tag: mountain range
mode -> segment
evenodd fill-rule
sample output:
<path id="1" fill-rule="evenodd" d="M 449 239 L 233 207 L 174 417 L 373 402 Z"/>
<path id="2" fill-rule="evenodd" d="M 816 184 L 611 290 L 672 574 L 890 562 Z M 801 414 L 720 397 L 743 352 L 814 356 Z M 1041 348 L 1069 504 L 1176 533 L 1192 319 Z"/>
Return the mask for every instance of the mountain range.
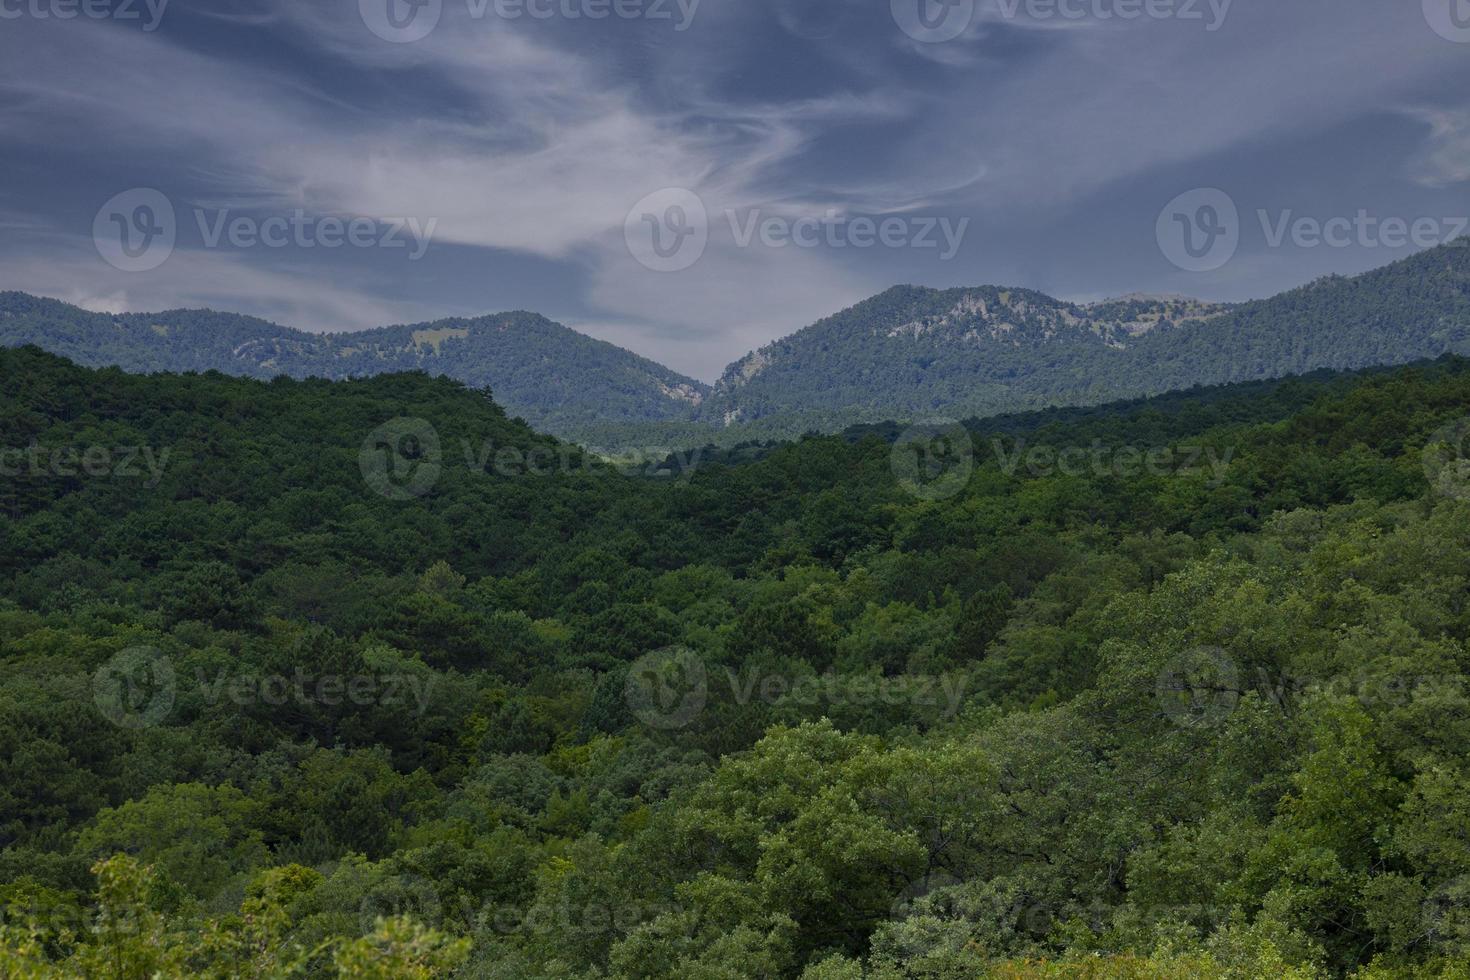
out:
<path id="1" fill-rule="evenodd" d="M 730 366 L 699 410 L 710 423 L 829 430 L 847 424 L 940 415 L 963 417 L 1058 405 L 1086 405 L 1192 387 L 1275 377 L 1326 368 L 1344 370 L 1470 351 L 1470 239 L 1462 239 L 1356 277 L 1331 276 L 1267 299 L 1237 304 L 1212 304 L 1180 297 L 1131 296 L 1093 304 L 1071 304 L 1031 290 L 990 287 L 937 290 L 901 285 L 762 348 Z"/>
<path id="2" fill-rule="evenodd" d="M 1470 351 L 1470 239 L 1463 239 L 1355 277 L 1331 276 L 1271 298 L 1236 304 L 1209 303 L 1184 297 L 1135 295 L 1091 304 L 1069 303 L 1029 289 L 986 286 L 941 290 L 899 285 L 736 360 L 712 387 L 614 345 L 591 338 L 531 312 L 513 312 L 333 334 L 304 332 L 247 316 L 203 310 L 108 315 L 17 292 L 0 292 L 0 346 L 33 344 L 87 366 L 114 365 L 133 372 L 216 370 L 235 375 L 344 378 L 419 369 L 490 389 L 498 402 L 542 431 L 597 446 L 720 443 L 838 430 L 859 423 L 946 416 L 958 418 L 1055 405 L 1086 405 L 1203 385 L 1276 377 L 1323 368 L 1352 369 Z"/>
<path id="3" fill-rule="evenodd" d="M 544 431 L 569 437 L 577 437 L 588 424 L 615 425 L 687 418 L 709 387 L 617 346 L 588 337 L 532 312 L 510 312 L 470 319 L 457 318 L 344 333 L 309 333 L 248 316 L 204 310 L 120 314 L 94 313 L 65 303 L 14 292 L 0 293 L 0 347 L 33 344 L 85 366 L 117 366 L 131 372 L 216 370 L 227 374 L 264 378 L 280 375 L 339 379 L 414 370 L 446 375 L 473 386 L 490 388 L 499 403 Z"/>

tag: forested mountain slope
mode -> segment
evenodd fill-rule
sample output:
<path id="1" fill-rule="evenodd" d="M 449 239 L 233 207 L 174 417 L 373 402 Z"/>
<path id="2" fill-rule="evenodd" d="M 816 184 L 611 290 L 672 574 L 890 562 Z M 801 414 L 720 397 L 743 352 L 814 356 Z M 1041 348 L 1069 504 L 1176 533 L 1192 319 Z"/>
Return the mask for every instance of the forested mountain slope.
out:
<path id="1" fill-rule="evenodd" d="M 1360 376 L 1298 379 L 1010 421 L 930 439 L 888 430 L 804 439 L 740 464 L 694 456 L 627 473 L 601 465 L 511 420 L 481 392 L 414 373 L 340 382 L 127 375 L 24 349 L 0 351 L 0 583 L 0 974 L 8 976 L 180 976 L 752 977 L 1462 977 L 1470 946 L 1470 709 L 1470 489 L 1463 460 L 1470 363 L 1454 359 Z"/>
<path id="2" fill-rule="evenodd" d="M 34 344 L 87 365 L 116 365 L 135 371 L 215 369 L 238 375 L 346 378 L 417 369 L 491 389 L 498 402 L 539 429 L 594 447 L 613 449 L 735 444 L 899 419 L 964 418 L 1062 405 L 1088 405 L 1198 386 L 1277 377 L 1323 369 L 1346 370 L 1470 352 L 1470 239 L 1463 239 L 1354 278 L 1331 277 L 1268 299 L 1234 305 L 1205 303 L 1181 297 L 1132 296 L 1094 304 L 1068 303 L 1031 290 L 991 286 L 943 290 L 897 286 L 749 354 L 728 367 L 713 387 L 531 313 L 510 313 L 340 334 L 310 334 L 251 318 L 203 310 L 112 316 L 15 293 L 0 293 L 0 346 Z"/>
<path id="3" fill-rule="evenodd" d="M 118 366 L 133 372 L 217 370 L 231 374 L 268 379 L 279 375 L 339 379 L 415 370 L 444 375 L 492 391 L 500 404 L 543 430 L 573 435 L 605 425 L 685 418 L 707 389 L 703 384 L 611 344 L 591 338 L 533 313 L 511 312 L 470 319 L 457 318 L 341 334 L 307 333 L 251 317 L 203 309 L 116 315 L 90 312 L 61 302 L 12 292 L 0 294 L 0 346 L 34 344 L 88 366 Z"/>
<path id="4" fill-rule="evenodd" d="M 1331 277 L 1268 299 L 1235 305 L 1207 304 L 1178 297 L 1135 297 L 1089 305 L 1070 304 L 1030 290 L 992 287 L 941 290 L 900 286 L 781 339 L 730 366 L 698 411 L 710 425 L 740 424 L 770 434 L 796 435 L 808 429 L 828 431 L 850 423 L 945 415 L 958 418 L 1050 405 L 1088 404 L 1188 387 L 1279 376 L 1325 368 L 1340 370 L 1408 362 L 1449 352 L 1470 354 L 1470 239 L 1463 239 L 1357 277 Z"/>

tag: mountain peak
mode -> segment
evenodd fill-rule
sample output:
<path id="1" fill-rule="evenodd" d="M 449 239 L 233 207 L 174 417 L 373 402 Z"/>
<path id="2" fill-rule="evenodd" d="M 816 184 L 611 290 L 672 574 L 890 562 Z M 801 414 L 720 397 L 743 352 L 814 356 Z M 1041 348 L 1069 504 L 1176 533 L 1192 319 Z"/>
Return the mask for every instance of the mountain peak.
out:
<path id="1" fill-rule="evenodd" d="M 63 302 L 12 292 L 0 293 L 0 346 L 35 344 L 86 366 L 118 366 L 133 372 L 214 370 L 263 379 L 278 376 L 343 378 L 391 372 L 425 370 L 489 389 L 505 410 L 551 432 L 574 438 L 604 425 L 684 420 L 705 395 L 705 385 L 612 344 L 583 335 L 536 312 L 516 311 L 338 333 L 308 333 L 247 316 L 204 310 L 177 310 L 146 314 L 93 313 Z"/>
<path id="2" fill-rule="evenodd" d="M 1182 295 L 1137 293 L 1077 305 L 1030 289 L 989 285 L 939 290 L 906 285 L 891 288 L 732 363 L 699 411 L 709 425 L 762 425 L 785 434 L 846 423 L 991 414 L 1059 404 L 1087 404 L 1208 384 L 1260 379 L 1324 368 L 1351 369 L 1470 351 L 1470 240 L 1461 240 L 1356 277 L 1323 280 L 1268 300 L 1240 304 L 1214 303 Z"/>

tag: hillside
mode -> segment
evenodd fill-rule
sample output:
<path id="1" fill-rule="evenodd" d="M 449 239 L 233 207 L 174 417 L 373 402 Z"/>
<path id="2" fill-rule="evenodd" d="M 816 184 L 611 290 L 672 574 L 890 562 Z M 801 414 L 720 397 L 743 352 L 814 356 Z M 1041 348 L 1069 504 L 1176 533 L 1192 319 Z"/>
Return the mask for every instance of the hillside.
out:
<path id="1" fill-rule="evenodd" d="M 871 422 L 941 413 L 961 418 L 1054 403 L 1084 403 L 1131 392 L 1109 373 L 1124 365 L 1123 354 L 1150 332 L 1175 330 L 1178 324 L 1192 321 L 1211 322 L 1227 314 L 1230 308 L 1179 298 L 1135 298 L 1085 306 L 1064 302 L 1034 291 L 991 286 L 944 291 L 901 285 L 746 356 L 728 368 L 701 409 L 701 418 L 724 425 L 765 423 L 798 432 L 801 428 L 829 429 L 835 423 Z"/>
<path id="2" fill-rule="evenodd" d="M 936 977 L 1456 980 L 1466 960 L 1467 673 L 1470 494 L 1461 462 L 1470 361 L 1267 382 L 1001 420 L 960 437 L 950 476 L 911 483 L 913 445 L 879 431 L 779 445 L 751 464 L 691 457 L 676 477 L 613 470 L 527 429 L 474 389 L 417 373 L 329 383 L 89 370 L 28 347 L 0 352 L 0 584 L 0 975 L 24 977 L 268 976 L 877 980 Z"/>
<path id="3" fill-rule="evenodd" d="M 1271 298 L 1235 305 L 1213 305 L 1175 297 L 1137 297 L 1086 305 L 1067 303 L 1033 291 L 992 287 L 941 290 L 899 286 L 758 350 L 728 368 L 698 412 L 706 424 L 741 427 L 765 435 L 791 436 L 810 429 L 828 432 L 852 423 L 942 415 L 959 418 L 1052 405 L 1087 404 L 1190 387 L 1280 376 L 1323 368 L 1342 370 L 1470 351 L 1470 238 L 1356 277 L 1331 277 Z"/>
<path id="4" fill-rule="evenodd" d="M 0 293 L 0 346 L 36 345 L 89 366 L 115 365 L 134 372 L 216 370 L 230 374 L 267 379 L 279 375 L 337 379 L 413 370 L 445 375 L 477 387 L 488 387 L 506 409 L 544 431 L 575 437 L 588 426 L 684 418 L 705 394 L 706 386 L 625 350 L 581 334 L 533 313 L 519 312 L 372 329 L 348 334 L 312 334 L 249 317 L 201 309 L 118 315 L 92 313 L 61 302 L 12 292 Z"/>
<path id="5" fill-rule="evenodd" d="M 1198 386 L 1277 377 L 1321 369 L 1350 370 L 1470 351 L 1470 238 L 1355 277 L 1330 277 L 1270 298 L 1239 304 L 1210 304 L 1182 297 L 1133 296 L 1091 304 L 1073 304 L 1031 290 L 993 286 L 941 290 L 897 286 L 759 349 L 730 365 L 713 387 L 531 313 L 513 313 L 338 334 L 310 334 L 243 316 L 201 310 L 110 316 L 16 293 L 0 293 L 0 346 L 32 343 L 87 365 L 114 364 L 133 371 L 214 369 L 238 375 L 342 378 L 420 369 L 491 389 L 499 403 L 543 431 L 597 447 L 728 445 L 892 420 L 980 417 L 1057 405 L 1088 405 Z"/>

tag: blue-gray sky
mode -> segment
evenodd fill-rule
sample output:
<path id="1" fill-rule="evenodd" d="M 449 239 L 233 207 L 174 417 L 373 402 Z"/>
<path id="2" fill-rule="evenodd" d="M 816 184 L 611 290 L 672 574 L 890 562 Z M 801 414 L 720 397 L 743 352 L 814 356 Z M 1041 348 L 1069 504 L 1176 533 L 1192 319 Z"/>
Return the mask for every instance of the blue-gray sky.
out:
<path id="1" fill-rule="evenodd" d="M 896 283 L 1027 286 L 1079 301 L 1143 290 L 1237 300 L 1388 263 L 1459 229 L 1470 204 L 1470 0 L 660 0 L 416 0 L 169 0 L 0 0 L 0 284 L 111 311 L 203 305 L 259 315 L 308 330 L 332 330 L 528 308 L 707 380 L 744 352 Z M 137 188 L 158 190 L 174 209 L 174 248 L 160 264 L 136 272 L 105 261 L 96 237 L 156 229 L 157 211 L 137 212 Z M 1185 192 L 1221 189 L 1239 212 L 1234 255 L 1180 263 L 1167 229 L 1224 217 Z M 674 218 L 686 191 L 706 210 L 697 261 L 651 270 L 636 236 Z M 332 234 L 322 219 L 373 219 L 359 246 L 303 247 Z M 888 222 L 891 240 L 864 247 L 863 221 Z M 1297 219 L 1338 220 L 1327 245 Z M 388 229 L 405 220 L 407 247 L 379 247 Z M 1373 222 L 1421 222 L 1407 242 Z M 239 218 L 245 234 L 210 239 Z M 278 247 L 252 240 L 250 226 L 265 230 Z"/>

